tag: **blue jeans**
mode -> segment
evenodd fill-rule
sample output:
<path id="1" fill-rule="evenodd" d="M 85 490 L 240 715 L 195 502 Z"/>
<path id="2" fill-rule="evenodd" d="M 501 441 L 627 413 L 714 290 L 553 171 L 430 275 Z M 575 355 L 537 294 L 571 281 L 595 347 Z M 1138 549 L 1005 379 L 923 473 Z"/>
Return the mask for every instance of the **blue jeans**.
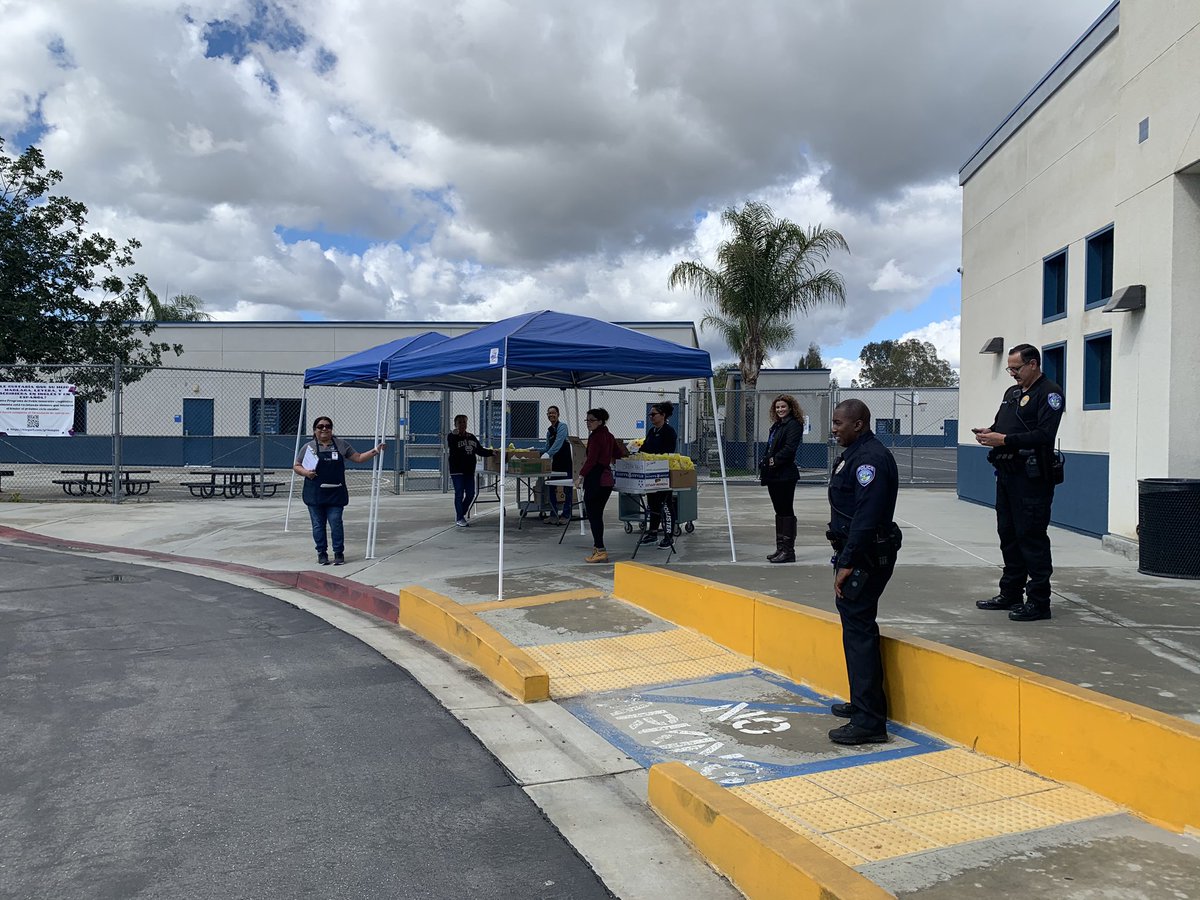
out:
<path id="1" fill-rule="evenodd" d="M 309 510 L 315 547 L 318 553 L 326 553 L 328 548 L 326 533 L 326 523 L 328 523 L 334 554 L 344 554 L 344 539 L 343 516 L 344 507 L 324 505 L 308 505 Z"/>
<path id="2" fill-rule="evenodd" d="M 573 487 L 565 487 L 563 490 L 563 503 L 562 516 L 565 518 L 570 518 L 572 511 Z M 557 507 L 557 488 L 549 487 L 549 505 L 553 515 L 558 516 L 559 514 Z"/>
<path id="3" fill-rule="evenodd" d="M 456 520 L 464 520 L 476 496 L 476 480 L 474 474 L 451 473 L 454 490 L 454 501 Z"/>

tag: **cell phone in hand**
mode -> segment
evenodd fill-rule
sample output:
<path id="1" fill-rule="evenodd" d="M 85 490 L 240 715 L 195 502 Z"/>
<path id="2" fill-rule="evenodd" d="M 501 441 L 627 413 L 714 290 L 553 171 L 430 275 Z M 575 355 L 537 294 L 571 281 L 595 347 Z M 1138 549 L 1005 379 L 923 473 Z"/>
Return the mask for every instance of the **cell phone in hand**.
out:
<path id="1" fill-rule="evenodd" d="M 974 434 L 978 434 L 982 433 L 986 430 L 982 428 L 972 428 L 971 430 Z"/>
<path id="2" fill-rule="evenodd" d="M 858 599 L 866 585 L 868 573 L 865 569 L 855 567 L 852 571 L 850 575 L 842 585 L 841 589 L 842 597 L 847 600 L 854 601 Z"/>

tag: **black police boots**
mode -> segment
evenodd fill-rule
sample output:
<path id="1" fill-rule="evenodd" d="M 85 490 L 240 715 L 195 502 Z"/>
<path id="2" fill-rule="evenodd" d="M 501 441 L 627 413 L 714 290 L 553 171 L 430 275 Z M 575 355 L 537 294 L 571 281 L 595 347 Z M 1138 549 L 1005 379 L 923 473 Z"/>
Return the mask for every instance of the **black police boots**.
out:
<path id="1" fill-rule="evenodd" d="M 1037 621 L 1050 619 L 1052 615 L 1049 603 L 1037 603 L 1033 601 L 1028 601 L 1023 605 L 1013 609 L 1007 614 L 1010 620 L 1021 622 Z"/>
<path id="2" fill-rule="evenodd" d="M 1015 610 L 1021 608 L 1024 604 L 1023 600 L 1020 596 L 1014 597 L 1008 597 L 1001 593 L 990 599 L 986 600 L 977 600 L 975 604 L 977 608 L 984 610 Z"/>
<path id="3" fill-rule="evenodd" d="M 772 563 L 786 563 L 795 562 L 795 556 L 794 547 L 797 529 L 797 518 L 793 516 L 776 516 L 776 529 L 777 551 L 766 559 Z"/>

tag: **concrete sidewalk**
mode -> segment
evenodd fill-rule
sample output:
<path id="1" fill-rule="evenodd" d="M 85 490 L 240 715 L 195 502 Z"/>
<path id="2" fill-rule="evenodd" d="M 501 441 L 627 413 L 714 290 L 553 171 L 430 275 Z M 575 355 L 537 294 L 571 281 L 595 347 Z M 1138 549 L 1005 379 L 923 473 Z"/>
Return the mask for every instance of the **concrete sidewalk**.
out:
<path id="1" fill-rule="evenodd" d="M 896 573 L 881 604 L 880 621 L 919 636 L 1016 665 L 1196 722 L 1200 717 L 1200 583 L 1139 575 L 1133 562 L 1102 549 L 1098 540 L 1056 528 L 1051 530 L 1055 563 L 1053 620 L 1022 624 L 1009 621 L 1004 613 L 977 611 L 973 601 L 996 594 L 1000 557 L 992 510 L 958 500 L 950 490 L 903 489 L 896 514 L 905 531 L 905 544 Z M 316 568 L 305 507 L 293 504 L 289 532 L 283 533 L 286 499 L 203 500 L 163 503 L 70 502 L 0 505 L 0 523 L 52 536 L 285 570 Z M 361 559 L 366 527 L 366 499 L 355 496 L 347 512 L 348 565 L 323 571 L 395 593 L 402 586 L 416 583 L 466 603 L 496 600 L 498 507 L 482 506 L 470 529 L 454 528 L 450 496 L 439 494 L 382 495 L 376 560 Z M 823 539 L 828 513 L 823 488 L 801 488 L 796 503 L 799 525 L 796 565 L 769 565 L 764 558 L 774 550 L 773 516 L 764 489 L 740 485 L 729 488 L 738 561 L 732 564 L 719 485 L 703 485 L 700 492 L 700 517 L 694 534 L 681 536 L 668 567 L 833 612 L 828 546 Z M 588 587 L 611 590 L 612 566 L 583 564 L 593 541 L 574 524 L 560 545 L 560 529 L 510 515 L 506 524 L 504 596 L 515 597 Z M 631 558 L 637 534 L 625 534 L 611 501 L 605 540 L 613 561 Z M 638 551 L 638 562 L 664 564 L 666 552 L 652 548 Z"/>
<path id="2" fill-rule="evenodd" d="M 1138 576 L 1135 564 L 1101 549 L 1098 541 L 1055 529 L 1055 618 L 1026 625 L 975 609 L 973 600 L 994 595 L 999 562 L 991 510 L 960 502 L 950 491 L 910 490 L 902 493 L 896 517 L 905 529 L 905 549 L 881 610 L 881 624 L 1200 722 L 1200 627 L 1190 608 L 1197 595 L 1194 584 Z M 612 590 L 612 567 L 582 563 L 593 541 L 575 525 L 560 543 L 561 530 L 511 516 L 506 527 L 505 604 L 496 605 L 497 508 L 485 506 L 469 530 L 454 528 L 444 495 L 384 495 L 377 560 L 356 559 L 365 534 L 364 505 L 350 508 L 347 566 L 320 572 L 394 593 L 414 583 L 472 605 L 502 630 L 533 623 L 536 640 L 513 633 L 518 643 L 550 648 L 561 642 L 652 641 L 669 626 L 625 614 L 605 598 Z M 936 892 L 957 871 L 957 889 L 1000 890 L 1018 883 L 1035 892 L 1056 884 L 1050 868 L 1031 881 L 1009 870 L 997 881 L 983 872 L 1054 845 L 1053 870 L 1064 879 L 1115 885 L 1112 860 L 1195 873 L 1194 850 L 1187 840 L 1171 850 L 1153 828 L 1112 811 L 1080 813 L 1077 804 L 1066 812 L 1056 809 L 1063 835 L 1031 837 L 1011 823 L 997 827 L 990 842 L 947 840 L 927 846 L 862 852 L 840 856 L 876 882 L 902 894 Z M 56 538 L 143 549 L 277 570 L 316 569 L 304 507 L 293 506 L 291 532 L 283 533 L 284 501 L 233 500 L 162 504 L 68 503 L 2 506 L 1 524 Z M 825 610 L 833 610 L 823 489 L 802 490 L 796 501 L 800 524 L 797 564 L 773 566 L 764 561 L 773 548 L 773 517 L 764 491 L 748 487 L 731 488 L 738 562 L 731 562 L 719 485 L 703 487 L 696 533 L 679 538 L 677 555 L 645 547 L 636 560 Z M 809 792 L 831 791 L 819 773 L 828 765 L 823 741 L 802 739 L 798 757 L 773 776 Z M 758 702 L 773 692 L 793 711 L 821 713 L 825 699 L 768 679 L 736 688 L 747 695 L 720 694 L 717 699 Z M 603 678 L 579 679 L 577 691 L 568 673 L 560 672 L 550 682 L 569 710 L 612 741 L 587 701 L 567 698 L 611 690 Z M 606 544 L 614 562 L 631 556 L 638 536 L 616 525 L 613 502 Z M 940 753 L 936 740 L 898 728 L 892 753 Z M 852 790 L 839 790 L 817 802 L 863 814 Z M 1015 793 L 996 792 L 995 801 L 1027 816 L 1023 781 Z M 752 780 L 746 798 L 780 822 L 793 812 L 755 796 Z M 574 591 L 576 603 L 533 599 L 532 608 L 518 598 Z M 809 821 L 800 831 L 817 847 L 826 832 Z M 751 669 L 743 657 L 707 674 Z M 901 779 L 886 789 L 907 796 L 917 788 Z M 1103 846 L 1105 865 L 1080 864 Z M 942 779 L 954 773 L 935 765 L 922 775 Z M 887 824 L 888 818 L 875 809 L 864 822 Z M 971 762 L 977 772 L 1002 764 Z M 1041 783 L 1030 789 L 1053 792 L 1061 789 Z M 1028 830 L 1049 824 L 1034 816 Z M 709 669 L 716 655 L 702 647 Z M 637 749 L 616 743 L 639 760 Z M 693 704 L 689 689 L 678 699 Z"/>

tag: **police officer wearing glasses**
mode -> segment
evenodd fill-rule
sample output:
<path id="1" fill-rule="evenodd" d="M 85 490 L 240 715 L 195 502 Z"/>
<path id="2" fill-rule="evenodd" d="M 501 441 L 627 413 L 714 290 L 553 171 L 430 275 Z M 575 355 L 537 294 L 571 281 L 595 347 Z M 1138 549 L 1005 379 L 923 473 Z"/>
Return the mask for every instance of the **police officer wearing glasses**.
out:
<path id="1" fill-rule="evenodd" d="M 1009 351 L 1007 371 L 1017 383 L 1007 390 L 992 427 L 973 429 L 978 443 L 989 448 L 988 461 L 994 466 L 997 481 L 995 506 L 1003 563 L 998 595 L 988 600 L 975 601 L 978 608 L 986 610 L 1008 610 L 1009 619 L 1022 622 L 1051 619 L 1051 544 L 1047 533 L 1055 485 L 1062 482 L 1061 458 L 1053 449 L 1064 406 L 1063 388 L 1042 374 L 1040 350 L 1028 344 L 1018 344 Z"/>

